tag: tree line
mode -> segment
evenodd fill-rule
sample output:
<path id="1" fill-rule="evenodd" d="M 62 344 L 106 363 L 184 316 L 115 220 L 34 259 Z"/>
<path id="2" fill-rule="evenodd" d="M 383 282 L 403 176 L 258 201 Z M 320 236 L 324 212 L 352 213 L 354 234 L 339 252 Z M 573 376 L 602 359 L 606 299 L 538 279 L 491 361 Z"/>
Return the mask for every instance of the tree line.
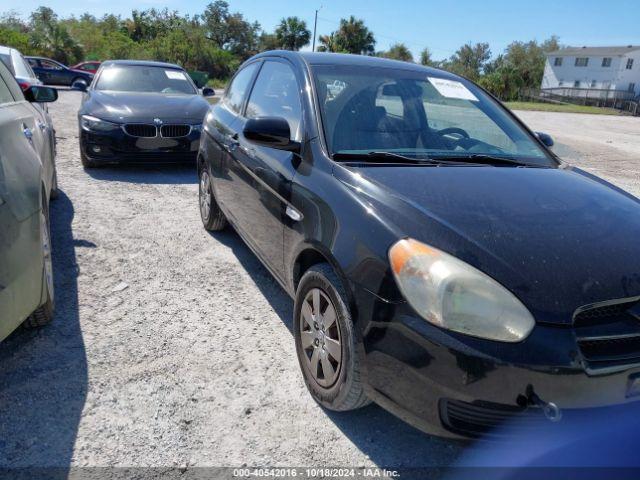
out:
<path id="1" fill-rule="evenodd" d="M 115 15 L 105 15 L 99 18 L 86 13 L 78 17 L 61 18 L 49 7 L 39 7 L 25 20 L 15 11 L 6 12 L 0 16 L 0 44 L 15 47 L 26 55 L 42 55 L 69 65 L 84 60 L 125 59 L 131 58 L 165 61 L 179 64 L 188 70 L 205 71 L 214 82 L 223 83 L 244 60 L 261 51 L 277 49 L 299 50 L 309 44 L 312 36 L 305 21 L 295 16 L 283 18 L 272 33 L 264 30 L 257 21 L 250 21 L 241 13 L 231 11 L 229 3 L 223 0 L 215 0 L 200 14 L 190 16 L 166 9 L 133 10 L 130 19 Z M 373 55 L 445 69 L 473 80 L 503 100 L 511 100 L 517 97 L 520 90 L 526 87 L 540 87 L 547 53 L 559 49 L 559 39 L 555 35 L 545 41 L 513 42 L 501 53 L 494 58 L 488 43 L 465 44 L 447 59 L 435 60 L 429 48 L 424 48 L 416 60 L 406 44 L 396 43 L 385 51 L 377 51 L 375 35 L 362 20 L 352 16 L 342 20 L 334 32 L 318 37 L 317 51 Z"/>

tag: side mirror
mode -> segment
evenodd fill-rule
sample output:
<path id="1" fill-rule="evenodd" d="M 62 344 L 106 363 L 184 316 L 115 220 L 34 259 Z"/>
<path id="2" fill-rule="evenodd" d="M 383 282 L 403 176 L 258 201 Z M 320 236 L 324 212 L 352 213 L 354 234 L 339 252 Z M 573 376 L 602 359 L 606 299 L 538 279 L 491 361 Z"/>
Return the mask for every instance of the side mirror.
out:
<path id="1" fill-rule="evenodd" d="M 86 92 L 88 87 L 86 82 L 81 80 L 78 80 L 73 83 L 71 87 L 72 90 L 78 90 L 76 91 Z"/>
<path id="2" fill-rule="evenodd" d="M 553 138 L 549 135 L 545 133 L 541 132 L 535 132 L 536 135 L 544 145 L 550 148 L 554 146 L 554 142 Z"/>
<path id="3" fill-rule="evenodd" d="M 299 153 L 301 148 L 300 143 L 292 140 L 288 121 L 284 118 L 280 117 L 258 117 L 247 121 L 243 130 L 243 134 L 247 139 L 256 144 L 276 149 Z"/>
<path id="4" fill-rule="evenodd" d="M 209 87 L 204 87 L 202 90 L 202 95 L 206 97 L 211 97 L 215 96 L 215 91 L 213 88 Z"/>
<path id="5" fill-rule="evenodd" d="M 58 91 L 54 88 L 44 86 L 40 86 L 32 85 L 23 92 L 26 100 L 33 103 L 47 103 L 56 101 L 58 98 Z"/>

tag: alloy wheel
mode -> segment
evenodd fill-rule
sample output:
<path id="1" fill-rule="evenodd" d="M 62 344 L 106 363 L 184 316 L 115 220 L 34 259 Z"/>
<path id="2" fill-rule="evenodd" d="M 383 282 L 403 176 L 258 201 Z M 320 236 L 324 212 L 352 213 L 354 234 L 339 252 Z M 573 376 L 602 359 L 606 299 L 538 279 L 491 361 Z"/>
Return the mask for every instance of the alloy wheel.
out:
<path id="1" fill-rule="evenodd" d="M 200 204 L 200 209 L 202 218 L 206 223 L 209 218 L 211 210 L 211 188 L 209 176 L 208 172 L 204 168 L 200 176 L 199 196 Z"/>
<path id="2" fill-rule="evenodd" d="M 42 248 L 44 264 L 44 271 L 47 290 L 49 294 L 49 298 L 53 298 L 53 293 L 54 289 L 53 284 L 53 272 L 51 250 L 50 234 L 48 222 L 45 210 L 41 210 L 40 218 L 42 237 Z"/>
<path id="3" fill-rule="evenodd" d="M 321 290 L 317 288 L 311 288 L 307 294 L 301 306 L 300 334 L 302 349 L 304 353 L 303 358 L 309 371 L 317 383 L 322 387 L 329 388 L 334 384 L 339 376 L 342 360 L 342 351 L 340 327 L 336 317 L 336 309 L 327 295 Z"/>

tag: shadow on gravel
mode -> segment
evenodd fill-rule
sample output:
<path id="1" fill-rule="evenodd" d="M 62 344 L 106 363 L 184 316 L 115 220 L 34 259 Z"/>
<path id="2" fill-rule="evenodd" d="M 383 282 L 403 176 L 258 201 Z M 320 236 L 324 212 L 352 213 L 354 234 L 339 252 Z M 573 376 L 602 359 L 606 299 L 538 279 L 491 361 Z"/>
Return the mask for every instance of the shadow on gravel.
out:
<path id="1" fill-rule="evenodd" d="M 176 165 L 169 164 L 165 165 L 132 165 L 114 166 L 85 169 L 85 172 L 94 179 L 104 181 L 113 181 L 143 184 L 198 184 L 198 178 L 195 163 L 192 164 Z"/>
<path id="2" fill-rule="evenodd" d="M 0 467 L 61 467 L 65 469 L 70 465 L 80 419 L 87 393 L 88 380 L 86 355 L 81 329 L 79 324 L 77 284 L 78 270 L 74 248 L 95 248 L 93 243 L 82 240 L 74 240 L 72 229 L 74 209 L 70 199 L 61 191 L 59 197 L 51 203 L 51 226 L 55 290 L 56 294 L 56 315 L 52 324 L 35 330 L 19 329 L 0 344 Z"/>
<path id="3" fill-rule="evenodd" d="M 325 413 L 348 438 L 379 467 L 433 467 L 448 466 L 454 463 L 463 450 L 460 443 L 437 438 L 424 433 L 412 427 L 373 403 L 365 408 L 350 412 L 335 412 L 324 409 Z M 234 230 L 229 227 L 221 232 L 210 233 L 211 236 L 224 245 L 230 248 L 287 328 L 292 333 L 293 301 Z"/>

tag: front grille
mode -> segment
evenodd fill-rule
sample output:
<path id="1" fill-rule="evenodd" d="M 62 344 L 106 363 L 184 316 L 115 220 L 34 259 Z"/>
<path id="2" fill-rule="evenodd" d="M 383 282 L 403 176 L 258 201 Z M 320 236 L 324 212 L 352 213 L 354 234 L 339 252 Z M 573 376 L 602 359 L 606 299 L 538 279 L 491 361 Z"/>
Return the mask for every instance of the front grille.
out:
<path id="1" fill-rule="evenodd" d="M 150 138 L 157 136 L 157 130 L 156 126 L 148 124 L 126 124 L 124 127 L 126 133 L 131 136 L 135 137 Z"/>
<path id="2" fill-rule="evenodd" d="M 588 368 L 594 373 L 599 371 L 603 373 L 612 368 L 623 368 L 629 365 L 640 363 L 640 321 L 634 312 L 638 307 L 638 298 L 585 308 L 574 316 L 574 324 L 578 346 Z"/>
<path id="3" fill-rule="evenodd" d="M 581 311 L 574 316 L 574 325 L 578 327 L 603 323 L 613 321 L 619 317 L 627 315 L 627 313 L 634 305 L 638 303 L 638 300 L 634 300 L 624 302 L 599 306 Z"/>
<path id="4" fill-rule="evenodd" d="M 166 138 L 170 138 L 183 137 L 189 135 L 191 129 L 191 125 L 178 125 L 180 124 L 173 125 L 169 124 L 161 126 L 161 136 Z"/>
<path id="5" fill-rule="evenodd" d="M 592 362 L 607 362 L 636 361 L 640 361 L 640 335 L 636 336 L 616 337 L 593 339 L 581 339 L 578 343 L 582 353 L 586 360 Z"/>
<path id="6" fill-rule="evenodd" d="M 541 409 L 532 407 L 528 408 L 484 402 L 480 403 L 470 403 L 454 400 L 445 399 L 440 402 L 440 412 L 442 421 L 447 428 L 459 434 L 470 436 L 477 436 L 491 434 L 497 428 L 504 425 L 513 423 L 519 429 L 527 429 L 545 426 L 549 424 Z"/>

